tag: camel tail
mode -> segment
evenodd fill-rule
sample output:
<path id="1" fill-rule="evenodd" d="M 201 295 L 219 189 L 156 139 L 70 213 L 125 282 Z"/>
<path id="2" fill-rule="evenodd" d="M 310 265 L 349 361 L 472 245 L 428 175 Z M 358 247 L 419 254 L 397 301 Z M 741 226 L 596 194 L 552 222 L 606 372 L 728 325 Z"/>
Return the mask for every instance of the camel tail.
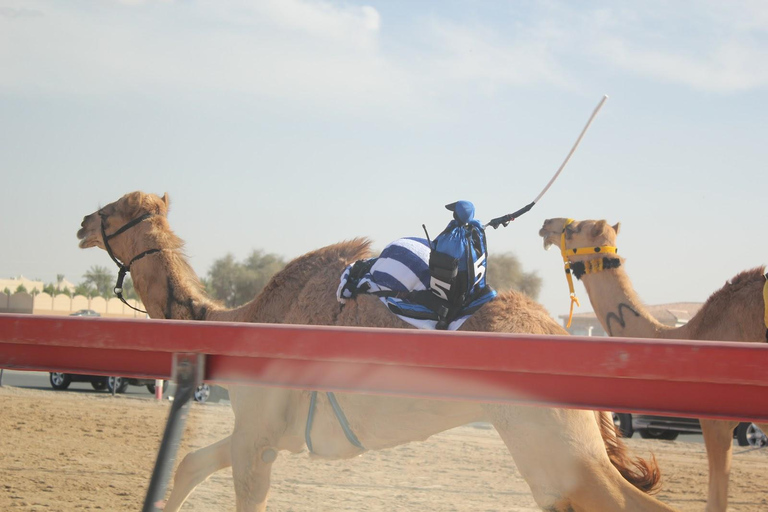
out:
<path id="1" fill-rule="evenodd" d="M 659 466 L 653 454 L 650 461 L 637 457 L 632 457 L 628 448 L 621 438 L 618 430 L 614 424 L 610 412 L 600 412 L 598 422 L 601 435 L 604 441 L 609 459 L 614 466 L 627 481 L 645 493 L 652 494 L 659 490 L 661 482 L 661 475 Z"/>

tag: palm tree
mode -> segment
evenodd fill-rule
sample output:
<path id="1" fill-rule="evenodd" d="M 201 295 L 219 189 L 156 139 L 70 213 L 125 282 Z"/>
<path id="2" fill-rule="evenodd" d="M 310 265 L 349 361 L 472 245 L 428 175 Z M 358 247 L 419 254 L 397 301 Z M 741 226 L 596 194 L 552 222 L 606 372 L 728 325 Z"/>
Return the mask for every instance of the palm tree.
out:
<path id="1" fill-rule="evenodd" d="M 83 282 L 77 285 L 74 292 L 75 295 L 81 295 L 86 297 L 90 299 L 98 294 L 98 292 L 93 286 L 88 283 Z"/>
<path id="2" fill-rule="evenodd" d="M 114 283 L 116 279 L 113 273 L 108 268 L 95 265 L 90 268 L 83 276 L 84 280 L 82 284 L 89 285 L 96 289 L 97 295 L 101 296 L 105 298 L 109 298 L 113 290 Z"/>

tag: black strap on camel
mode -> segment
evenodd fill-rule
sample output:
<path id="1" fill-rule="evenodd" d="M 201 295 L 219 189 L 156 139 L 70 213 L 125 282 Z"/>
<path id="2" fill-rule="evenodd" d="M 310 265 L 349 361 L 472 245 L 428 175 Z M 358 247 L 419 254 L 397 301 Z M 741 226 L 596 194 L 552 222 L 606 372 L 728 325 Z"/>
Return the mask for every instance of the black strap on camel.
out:
<path id="1" fill-rule="evenodd" d="M 99 212 L 101 219 L 101 232 L 105 248 L 108 254 L 118 267 L 119 270 L 116 284 L 113 291 L 122 302 L 133 310 L 146 314 L 147 312 L 139 309 L 129 304 L 123 296 L 123 284 L 126 274 L 130 272 L 131 265 L 136 261 L 148 255 L 160 252 L 160 249 L 150 249 L 141 253 L 130 260 L 127 265 L 118 260 L 114 254 L 109 244 L 109 240 L 121 234 L 131 228 L 155 215 L 148 213 L 130 221 L 113 233 L 109 235 L 106 234 L 106 222 L 107 216 Z"/>

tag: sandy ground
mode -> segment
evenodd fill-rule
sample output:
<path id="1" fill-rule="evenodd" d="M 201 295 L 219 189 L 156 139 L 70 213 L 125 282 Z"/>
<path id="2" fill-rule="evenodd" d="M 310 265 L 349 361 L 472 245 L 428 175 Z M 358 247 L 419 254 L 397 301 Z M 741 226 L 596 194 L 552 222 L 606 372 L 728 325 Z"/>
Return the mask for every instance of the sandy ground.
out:
<path id="1" fill-rule="evenodd" d="M 169 409 L 169 401 L 103 394 L 63 393 L 5 387 L 0 388 L 0 511 L 140 511 Z M 450 430 L 419 443 L 413 443 L 393 449 L 368 453 L 351 461 L 311 461 L 306 453 L 295 455 L 281 454 L 274 465 L 269 510 L 289 512 L 316 511 L 534 511 L 538 509 L 496 431 L 481 424 Z M 634 439 L 626 440 L 635 453 L 647 457 L 652 449 L 660 463 L 665 481 L 659 499 L 683 511 L 703 511 L 707 478 L 706 454 L 702 444 Z M 768 511 L 768 451 L 735 448 L 730 495 L 732 512 Z M 190 450 L 223 438 L 232 430 L 233 414 L 226 404 L 193 404 L 177 462 Z M 199 486 L 184 506 L 183 511 L 234 511 L 234 492 L 229 469 L 216 474 Z"/>

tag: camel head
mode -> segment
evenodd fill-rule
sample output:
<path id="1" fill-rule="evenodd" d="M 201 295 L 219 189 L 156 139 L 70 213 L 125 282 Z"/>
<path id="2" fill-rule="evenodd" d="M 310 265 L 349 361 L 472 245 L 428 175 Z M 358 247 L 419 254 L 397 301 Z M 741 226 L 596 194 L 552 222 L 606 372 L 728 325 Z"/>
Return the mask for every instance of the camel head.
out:
<path id="1" fill-rule="evenodd" d="M 546 219 L 539 233 L 543 240 L 544 248 L 548 249 L 553 245 L 560 247 L 563 233 L 565 231 L 565 251 L 581 248 L 608 246 L 616 246 L 616 240 L 620 227 L 620 223 L 611 226 L 604 220 L 595 220 L 573 221 L 568 223 L 569 219 L 563 218 Z"/>
<path id="2" fill-rule="evenodd" d="M 126 194 L 116 201 L 111 203 L 84 217 L 80 229 L 77 233 L 80 248 L 99 247 L 106 250 L 103 233 L 106 233 L 108 240 L 119 231 L 133 222 L 140 222 L 143 216 L 149 217 L 158 215 L 163 217 L 167 216 L 169 201 L 168 195 L 158 196 L 137 191 Z"/>

